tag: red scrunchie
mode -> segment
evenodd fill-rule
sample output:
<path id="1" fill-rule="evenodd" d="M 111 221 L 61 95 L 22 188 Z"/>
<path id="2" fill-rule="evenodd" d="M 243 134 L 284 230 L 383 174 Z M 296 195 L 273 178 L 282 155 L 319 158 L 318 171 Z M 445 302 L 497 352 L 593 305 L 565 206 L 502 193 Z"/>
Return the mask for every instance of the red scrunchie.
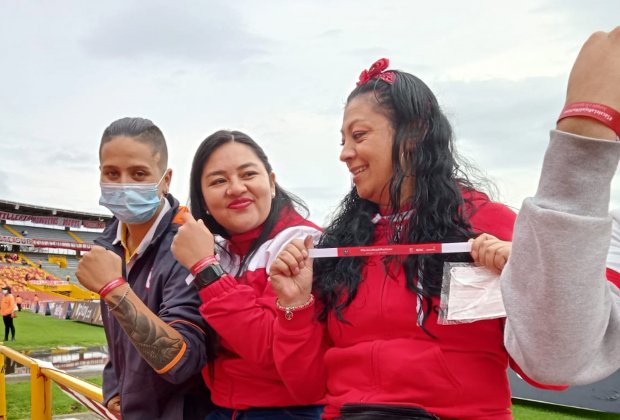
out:
<path id="1" fill-rule="evenodd" d="M 387 72 L 385 71 L 389 65 L 389 59 L 383 58 L 374 62 L 368 70 L 363 70 L 359 77 L 357 84 L 357 86 L 360 86 L 375 78 L 378 78 L 388 83 L 393 84 L 396 78 L 396 74 L 390 71 Z"/>

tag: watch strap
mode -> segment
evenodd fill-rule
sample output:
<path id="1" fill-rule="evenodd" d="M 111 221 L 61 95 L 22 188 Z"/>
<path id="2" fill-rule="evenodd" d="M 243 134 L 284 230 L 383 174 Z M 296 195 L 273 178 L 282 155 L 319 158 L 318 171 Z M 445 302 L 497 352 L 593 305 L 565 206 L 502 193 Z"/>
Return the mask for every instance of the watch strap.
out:
<path id="1" fill-rule="evenodd" d="M 199 290 L 210 285 L 212 283 L 218 280 L 227 273 L 226 272 L 219 263 L 214 263 L 209 265 L 203 269 L 196 275 L 192 284 Z"/>

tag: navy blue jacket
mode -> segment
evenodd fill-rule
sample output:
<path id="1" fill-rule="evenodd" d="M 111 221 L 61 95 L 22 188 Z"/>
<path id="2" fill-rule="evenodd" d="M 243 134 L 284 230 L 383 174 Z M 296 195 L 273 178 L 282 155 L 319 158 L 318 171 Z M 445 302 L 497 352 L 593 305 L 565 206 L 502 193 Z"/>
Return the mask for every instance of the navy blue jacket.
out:
<path id="1" fill-rule="evenodd" d="M 211 408 L 210 396 L 200 375 L 201 369 L 206 363 L 207 326 L 199 312 L 200 299 L 196 290 L 184 283 L 189 273 L 174 257 L 169 248 L 179 226 L 172 222 L 180 207 L 178 202 L 169 193 L 166 197 L 172 208 L 163 217 L 150 244 L 138 258 L 126 279 L 134 292 L 150 310 L 180 333 L 185 340 L 186 350 L 180 359 L 167 372 L 159 374 L 143 359 L 114 317 L 109 311 L 105 302 L 101 300 L 102 316 L 109 348 L 110 359 L 104 369 L 103 378 L 103 392 L 106 405 L 113 396 L 120 394 L 122 419 L 203 419 Z M 118 254 L 124 260 L 124 250 L 121 243 L 114 245 L 119 221 L 113 219 L 95 243 Z"/>

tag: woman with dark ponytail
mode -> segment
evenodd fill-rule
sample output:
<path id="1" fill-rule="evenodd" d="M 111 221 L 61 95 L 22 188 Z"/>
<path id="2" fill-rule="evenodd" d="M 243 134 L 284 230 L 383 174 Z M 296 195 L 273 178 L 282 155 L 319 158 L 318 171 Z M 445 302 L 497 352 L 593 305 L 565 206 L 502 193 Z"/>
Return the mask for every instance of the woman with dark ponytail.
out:
<path id="1" fill-rule="evenodd" d="M 200 313 L 218 336 L 208 351 L 209 364 L 203 369 L 203 376 L 217 407 L 205 420 L 276 420 L 319 419 L 322 408 L 318 403 L 320 398 L 299 405 L 282 380 L 274 364 L 271 344 L 273 340 L 273 325 L 276 318 L 276 299 L 267 274 L 270 265 L 283 247 L 292 239 L 319 235 L 321 230 L 298 212 L 307 213 L 307 208 L 301 200 L 280 187 L 265 152 L 251 137 L 239 131 L 219 131 L 207 137 L 199 146 L 194 158 L 190 179 L 190 203 L 191 213 L 184 216 L 185 220 L 172 245 L 172 250 L 178 261 L 192 272 L 191 283 L 198 289 L 201 300 Z"/>
<path id="2" fill-rule="evenodd" d="M 451 127 L 430 89 L 418 78 L 408 73 L 387 69 L 388 61 L 384 58 L 362 73 L 357 86 L 348 97 L 343 119 L 341 161 L 347 165 L 354 185 L 319 241 L 318 248 L 403 244 L 464 242 L 486 231 L 485 255 L 455 254 L 435 254 L 417 255 L 308 259 L 311 241 L 293 241 L 277 258 L 269 272 L 278 297 L 279 316 L 275 328 L 274 357 L 279 371 L 299 401 L 312 400 L 325 394 L 327 403 L 324 416 L 328 419 L 425 418 L 510 419 L 511 396 L 506 372 L 510 358 L 503 344 L 504 318 L 453 325 L 440 325 L 437 320 L 444 262 L 489 261 L 492 268 L 502 269 L 509 252 L 513 226 L 516 215 L 504 205 L 491 201 L 486 194 L 478 190 L 457 158 Z"/>

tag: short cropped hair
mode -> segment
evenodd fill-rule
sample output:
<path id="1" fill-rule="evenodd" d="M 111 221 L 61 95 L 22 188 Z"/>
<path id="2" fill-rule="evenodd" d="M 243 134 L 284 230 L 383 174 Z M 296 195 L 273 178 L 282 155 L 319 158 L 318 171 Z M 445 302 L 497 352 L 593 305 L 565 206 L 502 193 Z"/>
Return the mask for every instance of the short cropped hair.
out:
<path id="1" fill-rule="evenodd" d="M 99 153 L 100 159 L 103 146 L 114 138 L 120 136 L 124 136 L 132 138 L 137 141 L 149 145 L 153 151 L 153 155 L 158 154 L 160 155 L 159 165 L 163 172 L 166 170 L 168 165 L 168 154 L 166 142 L 162 132 L 151 120 L 142 118 L 134 118 L 126 117 L 113 122 L 104 130 L 100 144 Z"/>

